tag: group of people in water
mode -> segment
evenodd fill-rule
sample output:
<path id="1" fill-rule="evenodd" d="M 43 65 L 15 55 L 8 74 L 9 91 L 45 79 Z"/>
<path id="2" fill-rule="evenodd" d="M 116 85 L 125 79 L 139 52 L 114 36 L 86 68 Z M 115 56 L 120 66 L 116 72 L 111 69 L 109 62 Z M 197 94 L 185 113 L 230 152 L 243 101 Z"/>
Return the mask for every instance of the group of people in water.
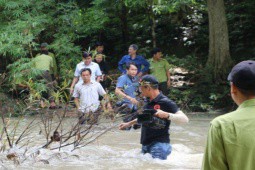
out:
<path id="1" fill-rule="evenodd" d="M 138 46 L 134 44 L 129 46 L 128 55 L 123 56 L 118 64 L 118 68 L 121 74 L 117 81 L 114 93 L 122 99 L 116 105 L 120 108 L 126 108 L 119 111 L 123 116 L 123 123 L 119 124 L 119 129 L 124 130 L 129 130 L 131 126 L 135 129 L 141 128 L 142 133 L 141 136 L 142 152 L 151 154 L 153 158 L 166 159 L 171 152 L 171 148 L 169 134 L 169 127 L 171 121 L 178 123 L 187 123 L 189 119 L 178 107 L 175 103 L 167 97 L 170 85 L 170 66 L 167 60 L 162 58 L 162 51 L 158 48 L 154 48 L 151 52 L 152 57 L 148 60 L 137 54 Z M 74 99 L 75 104 L 79 114 L 80 123 L 96 123 L 100 113 L 99 110 L 103 108 L 112 111 L 112 105 L 106 91 L 107 85 L 103 83 L 108 72 L 108 65 L 104 63 L 106 57 L 103 53 L 104 47 L 102 43 L 97 43 L 95 49 L 92 53 L 84 52 L 82 56 L 82 61 L 75 66 L 74 77 L 70 89 L 70 93 Z M 42 49 L 43 53 L 35 57 L 35 61 L 39 61 L 48 67 L 37 66 L 38 69 L 44 70 L 42 76 L 49 82 L 51 78 L 57 77 L 57 74 L 54 74 L 54 57 L 50 56 L 48 50 Z M 145 102 L 142 113 L 138 113 L 138 105 Z M 147 119 L 138 115 L 148 115 Z M 53 104 L 54 100 L 50 100 L 52 108 Z M 45 42 L 40 46 L 45 48 Z M 101 105 L 102 102 L 106 105 Z M 147 113 L 149 109 L 149 116 Z M 45 61 L 39 60 L 44 59 Z"/>
<path id="2" fill-rule="evenodd" d="M 123 121 L 119 126 L 119 130 L 128 130 L 132 125 L 134 129 L 141 128 L 141 135 L 142 153 L 149 153 L 154 158 L 165 160 L 172 150 L 170 142 L 169 129 L 171 122 L 180 123 L 187 123 L 189 119 L 178 107 L 175 102 L 168 98 L 169 89 L 171 82 L 169 70 L 170 66 L 167 60 L 163 59 L 160 48 L 154 48 L 151 52 L 151 59 L 147 60 L 143 57 L 137 54 L 138 46 L 134 44 L 129 46 L 128 55 L 123 56 L 118 64 L 118 68 L 122 74 L 118 79 L 115 89 L 115 93 L 122 98 L 117 104 L 120 107 L 127 108 L 123 114 L 125 114 Z M 255 158 L 255 151 L 254 144 L 255 138 L 253 134 L 255 130 L 255 61 L 249 60 L 238 64 L 233 68 L 228 77 L 231 88 L 231 96 L 235 103 L 239 106 L 236 111 L 220 116 L 211 122 L 202 168 L 206 170 L 211 169 L 255 169 L 254 156 Z M 104 76 L 108 70 L 108 65 L 101 64 L 105 59 L 103 52 L 103 45 L 99 42 L 94 53 L 83 53 L 82 60 L 75 68 L 74 77 L 70 88 L 70 92 L 74 98 L 76 106 L 82 117 L 88 114 L 92 115 L 96 118 L 96 113 L 100 106 L 100 100 L 99 96 L 103 96 L 103 100 L 106 104 L 105 108 L 111 110 L 112 106 L 105 90 L 106 86 L 99 83 L 104 81 Z M 137 113 L 139 104 L 141 100 L 145 103 L 143 106 L 142 113 Z M 47 70 L 48 72 L 46 78 L 50 78 L 51 71 Z M 50 66 L 54 69 L 53 62 Z M 82 123 L 87 119 L 83 119 Z"/>

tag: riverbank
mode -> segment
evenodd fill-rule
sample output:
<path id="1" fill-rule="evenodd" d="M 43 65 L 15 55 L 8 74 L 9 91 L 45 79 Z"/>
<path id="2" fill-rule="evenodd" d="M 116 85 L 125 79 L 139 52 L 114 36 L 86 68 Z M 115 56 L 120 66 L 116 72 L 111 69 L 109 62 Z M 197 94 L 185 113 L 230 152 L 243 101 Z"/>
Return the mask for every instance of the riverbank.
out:
<path id="1" fill-rule="evenodd" d="M 224 109 L 219 109 L 219 106 L 215 107 L 215 103 L 219 103 L 221 99 L 218 98 L 219 94 L 210 94 L 209 98 L 205 100 L 202 94 L 202 97 L 199 91 L 198 92 L 199 87 L 197 86 L 198 80 L 195 79 L 195 73 L 180 67 L 173 67 L 171 70 L 171 84 L 170 93 L 169 97 L 176 102 L 179 107 L 186 112 L 190 114 L 202 115 L 215 114 L 223 114 L 235 109 L 235 105 L 231 106 L 228 103 L 225 107 L 220 106 Z M 34 115 L 40 112 L 65 113 L 67 117 L 72 117 L 77 115 L 72 101 L 65 104 L 63 102 L 63 95 L 61 99 L 58 99 L 60 108 L 54 110 L 50 110 L 46 108 L 40 108 L 40 104 L 39 101 L 32 101 L 26 95 L 21 98 L 21 94 L 14 91 L 6 93 L 0 92 L 0 109 L 3 113 L 10 114 L 13 116 L 18 116 L 25 113 L 30 115 Z M 118 100 L 114 93 L 117 78 L 121 75 L 117 71 L 111 70 L 109 77 L 113 81 L 108 91 L 109 94 L 112 99 L 112 106 Z M 63 91 L 58 92 L 58 94 L 64 93 L 68 95 L 68 84 L 65 92 Z M 218 108 L 219 110 L 214 111 Z"/>
<path id="2" fill-rule="evenodd" d="M 67 117 L 77 117 L 77 111 L 73 102 L 71 102 L 67 104 L 60 104 L 58 109 L 49 109 L 48 107 L 42 108 L 39 107 L 39 100 L 36 105 L 35 103 L 32 105 L 27 105 L 22 101 L 19 99 L 14 99 L 3 93 L 0 93 L 0 111 L 9 117 L 10 115 L 16 117 L 20 116 L 27 115 L 31 116 L 36 115 L 43 113 L 58 114 Z M 231 108 L 213 110 L 201 112 L 193 112 L 188 109 L 189 110 L 187 110 L 180 108 L 190 117 L 198 117 L 196 116 L 208 118 L 221 115 L 229 112 L 232 110 L 236 109 L 236 106 L 234 106 L 230 109 Z"/>

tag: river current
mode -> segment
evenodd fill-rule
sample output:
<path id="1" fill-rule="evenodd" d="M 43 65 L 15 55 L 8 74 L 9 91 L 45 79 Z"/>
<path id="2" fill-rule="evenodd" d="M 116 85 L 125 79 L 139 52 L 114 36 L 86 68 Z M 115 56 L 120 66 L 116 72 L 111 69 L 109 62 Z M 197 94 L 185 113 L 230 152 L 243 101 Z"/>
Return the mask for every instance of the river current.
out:
<path id="1" fill-rule="evenodd" d="M 83 147 L 73 151 L 73 146 L 64 147 L 60 150 L 38 149 L 41 144 L 45 143 L 45 139 L 42 134 L 38 133 L 39 127 L 35 127 L 27 137 L 32 139 L 33 144 L 28 149 L 15 147 L 11 150 L 3 152 L 0 152 L 0 169 L 54 169 L 58 170 L 83 169 L 174 169 L 186 170 L 191 169 L 200 169 L 202 162 L 203 154 L 205 146 L 207 134 L 210 122 L 214 116 L 202 116 L 194 115 L 190 117 L 190 122 L 185 125 L 181 125 L 171 124 L 170 133 L 170 138 L 172 146 L 172 152 L 167 160 L 163 160 L 154 159 L 148 154 L 144 155 L 140 153 L 141 149 L 140 140 L 140 129 L 136 130 L 132 129 L 129 131 L 120 131 L 117 127 L 120 122 L 106 124 L 106 123 L 99 124 L 94 130 L 94 133 L 100 132 L 107 128 L 107 126 L 113 126 L 113 128 L 91 143 Z M 18 163 L 14 163 L 14 161 L 6 158 L 7 153 L 13 152 L 21 158 Z M 71 125 L 75 118 L 65 118 L 65 126 Z M 22 120 L 21 126 L 25 126 L 31 120 L 28 118 Z M 58 142 L 54 142 L 49 148 L 53 148 L 60 145 Z M 29 157 L 24 156 L 29 154 Z"/>

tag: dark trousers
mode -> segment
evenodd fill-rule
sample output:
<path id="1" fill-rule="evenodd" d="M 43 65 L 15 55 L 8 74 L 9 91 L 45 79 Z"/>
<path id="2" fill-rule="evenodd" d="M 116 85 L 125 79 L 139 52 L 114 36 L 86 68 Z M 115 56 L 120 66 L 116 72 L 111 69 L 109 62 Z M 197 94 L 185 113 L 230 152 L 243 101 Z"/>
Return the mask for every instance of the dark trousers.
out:
<path id="1" fill-rule="evenodd" d="M 80 125 L 81 124 L 87 124 L 85 123 L 92 125 L 97 124 L 98 122 L 99 117 L 102 110 L 101 109 L 100 107 L 99 109 L 94 112 L 84 113 L 80 111 L 78 111 L 78 116 Z"/>
<path id="2" fill-rule="evenodd" d="M 52 97 L 52 94 L 54 90 L 53 81 L 52 83 L 52 78 L 48 70 L 47 71 L 43 71 L 41 75 L 42 76 L 37 77 L 40 79 L 43 79 L 45 81 L 47 88 L 47 92 L 43 93 L 43 97 L 49 99 L 51 103 L 52 102 L 54 101 L 53 95 Z"/>

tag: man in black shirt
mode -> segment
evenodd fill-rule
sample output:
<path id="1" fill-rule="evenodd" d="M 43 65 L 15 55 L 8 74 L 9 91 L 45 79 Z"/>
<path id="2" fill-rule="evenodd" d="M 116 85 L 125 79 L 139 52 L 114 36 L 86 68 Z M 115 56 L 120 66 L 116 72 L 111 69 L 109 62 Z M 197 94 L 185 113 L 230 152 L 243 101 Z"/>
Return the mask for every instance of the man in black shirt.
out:
<path id="1" fill-rule="evenodd" d="M 153 121 L 149 123 L 142 123 L 141 143 L 142 145 L 142 153 L 150 153 L 153 158 L 158 158 L 163 160 L 167 159 L 167 157 L 171 152 L 172 149 L 170 143 L 169 132 L 169 128 L 171 121 L 178 123 L 187 123 L 189 120 L 187 116 L 180 110 L 174 102 L 165 96 L 159 91 L 158 86 L 159 83 L 155 77 L 150 75 L 146 75 L 142 77 L 140 84 L 140 89 L 143 96 L 148 98 L 148 103 L 144 106 L 144 110 L 154 110 L 156 114 L 153 114 Z M 122 130 L 133 125 L 137 123 L 137 119 L 136 119 L 129 122 L 120 124 L 119 129 Z M 157 126 L 158 123 L 161 126 Z"/>

